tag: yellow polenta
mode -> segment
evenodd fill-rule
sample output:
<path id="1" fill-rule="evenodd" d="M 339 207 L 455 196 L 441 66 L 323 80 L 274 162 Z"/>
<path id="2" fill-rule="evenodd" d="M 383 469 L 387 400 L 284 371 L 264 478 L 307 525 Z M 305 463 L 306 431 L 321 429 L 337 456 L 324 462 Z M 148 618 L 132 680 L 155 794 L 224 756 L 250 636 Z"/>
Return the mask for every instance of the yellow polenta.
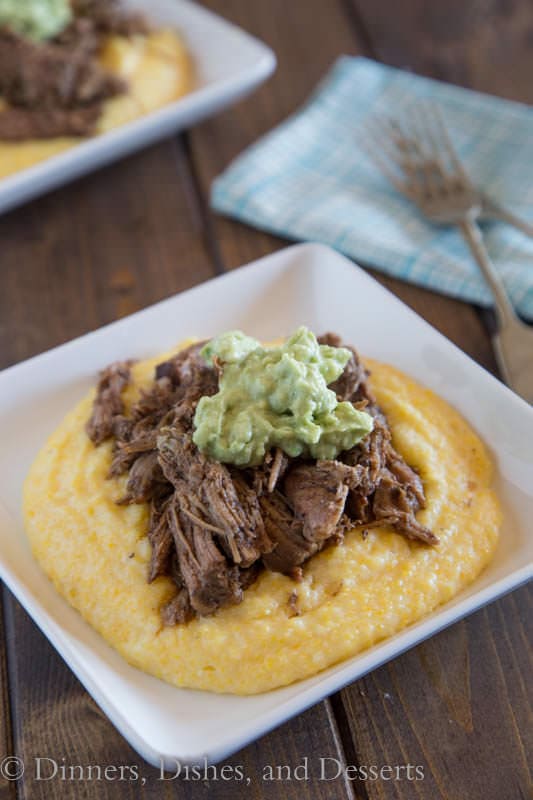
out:
<path id="1" fill-rule="evenodd" d="M 490 486 L 492 465 L 483 444 L 458 413 L 439 398 L 390 366 L 368 361 L 372 373 L 371 384 L 389 420 L 396 448 L 422 474 L 428 502 L 418 518 L 441 538 L 436 548 L 413 543 L 388 528 L 371 528 L 366 539 L 357 528 L 346 536 L 344 543 L 320 553 L 305 566 L 303 583 L 267 571 L 246 591 L 243 603 L 187 624 L 163 629 L 158 609 L 174 592 L 170 579 L 158 578 L 151 586 L 145 581 L 151 548 L 145 535 L 149 515 L 145 505 L 117 506 L 114 501 L 121 496 L 125 484 L 106 478 L 111 456 L 111 443 L 95 448 L 84 432 L 94 394 L 88 396 L 68 415 L 43 448 L 32 467 L 25 485 L 25 519 L 33 552 L 59 591 L 129 663 L 175 685 L 221 692 L 252 694 L 297 681 L 351 656 L 404 628 L 446 601 L 474 579 L 491 558 L 497 543 L 501 514 L 497 499 Z M 126 402 L 131 403 L 141 386 L 150 384 L 157 359 L 137 364 L 132 371 L 136 387 L 128 389 Z"/>
<path id="2" fill-rule="evenodd" d="M 125 79 L 128 84 L 128 93 L 109 99 L 104 103 L 102 115 L 98 123 L 96 133 L 101 134 L 123 125 L 176 100 L 190 90 L 192 85 L 192 65 L 184 43 L 178 33 L 169 29 L 160 29 L 145 35 L 138 35 L 128 38 L 116 36 L 109 37 L 100 56 L 100 62 L 111 72 Z M 26 168 L 79 144 L 84 138 L 59 137 L 50 139 L 40 139 L 17 142 L 0 142 L 0 178 Z"/>

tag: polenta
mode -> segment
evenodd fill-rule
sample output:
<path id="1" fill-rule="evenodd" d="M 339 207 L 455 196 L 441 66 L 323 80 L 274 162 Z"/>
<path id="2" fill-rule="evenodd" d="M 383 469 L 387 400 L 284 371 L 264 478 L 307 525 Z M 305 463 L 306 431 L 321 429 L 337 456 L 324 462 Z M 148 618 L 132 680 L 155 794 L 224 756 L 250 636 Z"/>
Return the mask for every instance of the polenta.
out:
<path id="1" fill-rule="evenodd" d="M 112 456 L 110 441 L 95 448 L 85 432 L 95 393 L 88 394 L 68 415 L 37 456 L 25 483 L 24 508 L 27 531 L 35 556 L 65 599 L 132 665 L 177 686 L 247 695 L 265 691 L 306 678 L 383 640 L 423 617 L 472 582 L 492 557 L 497 544 L 502 511 L 491 485 L 492 465 L 484 445 L 461 416 L 444 401 L 391 366 L 367 360 L 371 375 L 371 386 L 389 422 L 395 448 L 419 472 L 424 484 L 427 506 L 416 517 L 437 535 L 440 543 L 433 548 L 407 539 L 387 527 L 356 528 L 346 534 L 343 543 L 325 549 L 305 563 L 301 583 L 276 572 L 264 571 L 245 592 L 243 602 L 181 625 L 163 627 L 159 608 L 172 597 L 175 587 L 165 575 L 147 584 L 150 545 L 146 536 L 148 509 L 147 504 L 117 505 L 116 501 L 124 494 L 125 478 L 106 480 Z M 158 358 L 133 365 L 133 382 L 124 395 L 127 407 L 132 405 L 141 387 L 149 387 Z"/>

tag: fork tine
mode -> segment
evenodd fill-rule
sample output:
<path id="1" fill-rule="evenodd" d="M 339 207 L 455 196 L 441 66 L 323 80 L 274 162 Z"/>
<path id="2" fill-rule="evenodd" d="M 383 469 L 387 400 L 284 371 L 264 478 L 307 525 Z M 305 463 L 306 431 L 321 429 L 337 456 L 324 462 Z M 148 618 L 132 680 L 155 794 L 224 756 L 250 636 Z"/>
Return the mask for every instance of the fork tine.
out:
<path id="1" fill-rule="evenodd" d="M 432 194 L 439 191 L 441 187 L 442 176 L 439 170 L 435 170 L 431 162 L 431 154 L 428 150 L 421 126 L 413 122 L 413 115 L 401 114 L 398 118 L 388 120 L 389 128 L 393 137 L 400 156 L 401 165 L 410 184 L 411 198 L 415 200 L 416 196 Z"/>
<path id="2" fill-rule="evenodd" d="M 410 114 L 417 136 L 420 137 L 421 147 L 424 152 L 425 161 L 424 166 L 428 183 L 433 191 L 442 191 L 448 176 L 448 171 L 445 160 L 442 156 L 443 152 L 442 143 L 439 139 L 439 130 L 435 128 L 434 120 L 430 112 L 430 108 L 423 102 L 413 104 Z"/>
<path id="3" fill-rule="evenodd" d="M 365 122 L 363 127 L 366 132 L 366 140 L 371 146 L 374 145 L 390 160 L 401 173 L 402 169 L 394 143 L 391 136 L 383 132 L 387 122 L 386 117 L 375 116 Z"/>
<path id="4" fill-rule="evenodd" d="M 444 121 L 440 107 L 435 103 L 428 103 L 428 113 L 430 113 L 434 122 L 434 127 L 436 134 L 437 140 L 441 145 L 446 153 L 451 164 L 457 175 L 461 177 L 464 181 L 469 182 L 469 179 L 459 158 L 453 145 Z"/>
<path id="5" fill-rule="evenodd" d="M 424 101 L 420 101 L 413 104 L 410 108 L 411 117 L 415 120 L 419 136 L 424 140 L 427 146 L 426 152 L 428 157 L 440 162 L 443 168 L 445 165 L 442 161 L 443 144 L 439 139 L 439 132 L 430 113 L 431 109 Z"/>
<path id="6" fill-rule="evenodd" d="M 415 201 L 419 194 L 427 193 L 429 188 L 425 173 L 423 153 L 419 145 L 402 116 L 392 118 L 387 116 L 384 120 L 390 138 L 391 146 L 395 149 L 394 159 L 405 178 L 404 185 L 408 196 Z"/>
<path id="7" fill-rule="evenodd" d="M 403 111 L 401 115 L 399 124 L 403 132 L 405 138 L 409 141 L 411 146 L 422 160 L 427 156 L 425 145 L 424 147 L 425 139 L 423 133 L 420 129 L 419 122 L 416 112 L 416 108 L 414 104 Z"/>
<path id="8" fill-rule="evenodd" d="M 412 194 L 411 188 L 405 178 L 405 171 L 387 135 L 377 132 L 376 125 L 382 122 L 381 118 L 375 117 L 370 123 L 368 122 L 362 125 L 363 136 L 361 138 L 360 144 L 374 163 L 382 173 L 393 185 L 398 191 L 409 196 L 413 195 Z"/>
<path id="9" fill-rule="evenodd" d="M 421 142 L 423 142 L 425 154 L 427 158 L 431 158 L 436 160 L 439 156 L 439 150 L 430 121 L 426 116 L 424 106 L 420 103 L 414 103 L 409 109 L 410 114 L 413 126 Z"/>
<path id="10" fill-rule="evenodd" d="M 370 135 L 370 141 L 375 142 L 380 144 L 382 149 L 391 161 L 403 172 L 401 161 L 401 157 L 403 154 L 398 146 L 397 139 L 397 134 L 394 128 L 394 120 L 384 115 L 374 117 L 368 127 L 368 131 Z"/>
<path id="11" fill-rule="evenodd" d="M 422 155 L 416 139 L 409 130 L 405 120 L 400 116 L 396 118 L 386 117 L 385 120 L 389 130 L 389 134 L 396 149 L 401 157 L 402 161 L 406 162 L 410 170 L 415 169 L 418 161 Z"/>
<path id="12" fill-rule="evenodd" d="M 363 147 L 374 163 L 397 190 L 413 200 L 416 193 L 411 176 L 406 168 L 404 161 L 387 134 L 383 132 L 383 122 L 382 118 L 376 118 L 373 125 L 365 124 L 362 129 L 367 131 L 367 135 L 363 136 L 362 143 Z M 379 124 L 378 129 L 375 124 Z"/>

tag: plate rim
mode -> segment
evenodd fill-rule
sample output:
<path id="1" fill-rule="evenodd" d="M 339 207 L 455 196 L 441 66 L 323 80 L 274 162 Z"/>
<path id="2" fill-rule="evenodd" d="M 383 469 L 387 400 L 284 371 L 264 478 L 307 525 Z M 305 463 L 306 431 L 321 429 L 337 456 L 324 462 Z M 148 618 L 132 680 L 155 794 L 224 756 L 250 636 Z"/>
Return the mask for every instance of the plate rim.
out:
<path id="1" fill-rule="evenodd" d="M 507 574 L 454 603 L 453 599 L 408 627 L 359 654 L 324 671 L 323 678 L 307 687 L 305 681 L 292 684 L 303 688 L 289 697 L 273 703 L 254 719 L 238 726 L 235 732 L 231 732 L 207 753 L 193 752 L 177 756 L 155 750 L 129 722 L 118 707 L 112 704 L 77 654 L 61 624 L 31 593 L 31 587 L 10 570 L 0 554 L 0 575 L 36 623 L 118 730 L 144 759 L 158 768 L 163 763 L 173 765 L 177 759 L 183 763 L 197 763 L 206 756 L 210 763 L 217 763 L 248 743 L 327 696 L 436 633 L 529 580 L 533 577 L 533 562 L 518 567 Z M 225 273 L 122 318 L 4 369 L 0 373 L 0 383 L 31 370 L 36 361 L 60 358 L 66 350 L 74 349 L 83 341 L 89 345 L 97 337 L 105 337 L 128 322 L 176 301 L 200 295 L 207 287 L 217 283 L 238 281 L 247 272 L 262 269 L 271 261 L 285 262 L 288 268 L 306 258 L 312 259 L 325 253 L 343 268 L 357 270 L 360 278 L 376 285 L 393 300 L 440 337 L 492 383 L 498 392 L 504 392 L 508 400 L 518 401 L 533 418 L 533 410 L 529 406 L 398 298 L 353 262 L 325 245 L 306 243 L 283 248 L 235 270 Z M 363 666 L 358 666 L 354 659 L 363 660 Z"/>

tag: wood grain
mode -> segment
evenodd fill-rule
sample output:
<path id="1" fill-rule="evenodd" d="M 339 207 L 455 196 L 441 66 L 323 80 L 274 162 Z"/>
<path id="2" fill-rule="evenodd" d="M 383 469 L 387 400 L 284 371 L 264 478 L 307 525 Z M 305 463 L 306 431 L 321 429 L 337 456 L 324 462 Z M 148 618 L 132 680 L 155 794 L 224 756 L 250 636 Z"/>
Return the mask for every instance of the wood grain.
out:
<path id="1" fill-rule="evenodd" d="M 529 75 L 533 37 L 533 10 L 529 0 L 473 0 L 468 3 L 457 0 L 429 3 L 422 0 L 404 0 L 400 13 L 394 13 L 389 0 L 345 0 L 352 5 L 354 16 L 372 47 L 373 56 L 389 64 L 414 71 L 431 77 L 530 104 L 533 100 L 533 87 Z"/>
<path id="2" fill-rule="evenodd" d="M 2 594 L 0 590 L 0 763 L 4 758 L 14 754 L 11 724 L 11 714 L 9 694 L 9 681 L 7 663 L 7 650 L 11 643 L 7 640 L 4 622 Z M 16 796 L 16 782 L 7 780 L 0 776 L 0 800 L 13 800 Z"/>

